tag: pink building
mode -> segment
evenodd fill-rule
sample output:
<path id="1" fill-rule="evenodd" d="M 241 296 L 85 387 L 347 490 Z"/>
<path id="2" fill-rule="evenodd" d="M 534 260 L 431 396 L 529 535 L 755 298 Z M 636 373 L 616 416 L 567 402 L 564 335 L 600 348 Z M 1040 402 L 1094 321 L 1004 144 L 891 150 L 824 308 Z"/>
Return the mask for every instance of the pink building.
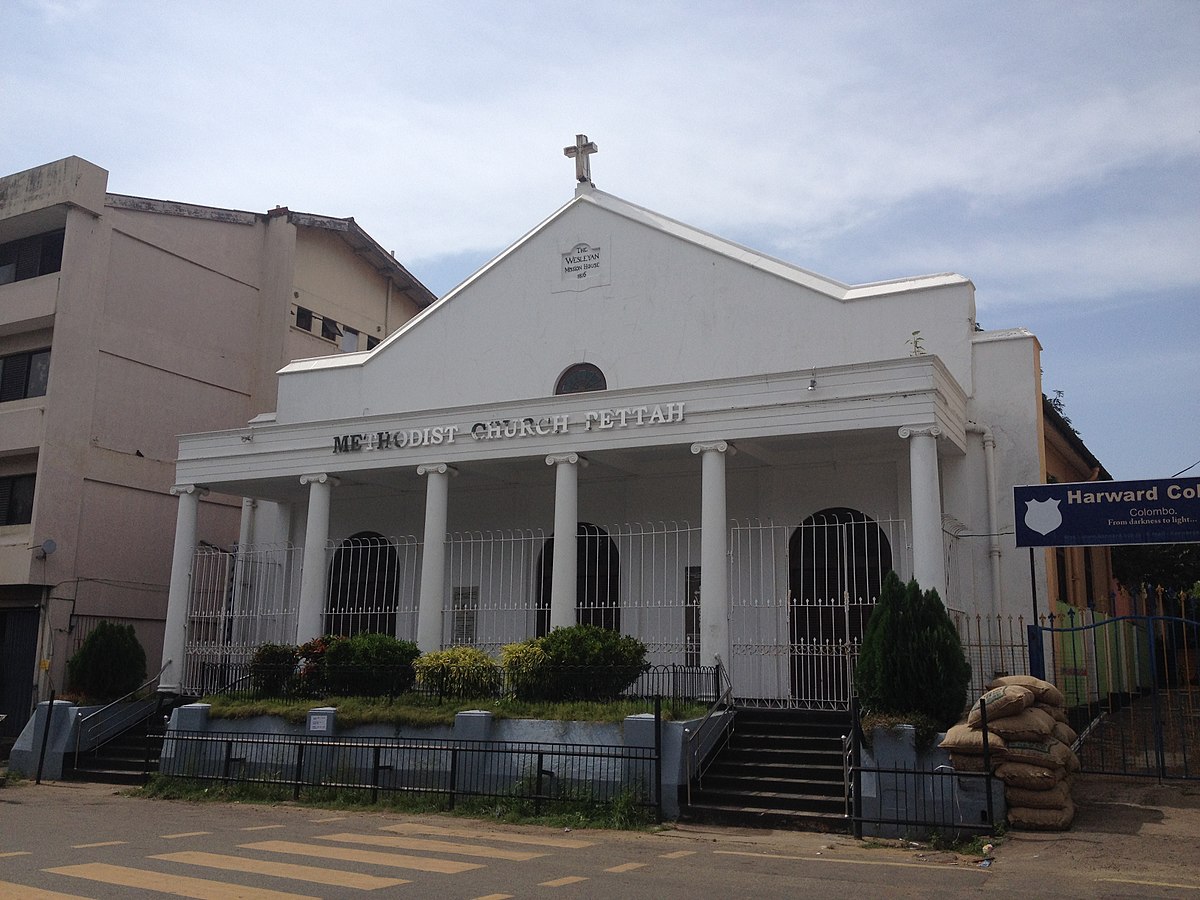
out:
<path id="1" fill-rule="evenodd" d="M 178 435 L 240 426 L 276 406 L 276 372 L 291 359 L 370 349 L 436 298 L 352 219 L 301 214 L 282 208 L 256 213 L 107 193 L 107 171 L 77 157 L 0 178 L 0 695 L 0 736 L 18 734 L 36 696 L 64 690 L 66 662 L 90 627 L 102 618 L 134 624 L 154 671 L 161 652 L 177 503 L 172 494 Z M 243 500 L 213 492 L 200 503 L 199 540 L 223 549 L 254 536 L 242 534 Z M 253 518 L 269 524 L 269 511 Z"/>

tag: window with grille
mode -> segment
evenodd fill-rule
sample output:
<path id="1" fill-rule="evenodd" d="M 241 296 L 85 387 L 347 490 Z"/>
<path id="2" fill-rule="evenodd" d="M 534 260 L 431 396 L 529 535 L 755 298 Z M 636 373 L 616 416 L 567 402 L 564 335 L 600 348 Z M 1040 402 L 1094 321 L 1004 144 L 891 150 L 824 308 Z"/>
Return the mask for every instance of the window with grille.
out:
<path id="1" fill-rule="evenodd" d="M 60 271 L 64 244 L 65 231 L 59 230 L 16 240 L 0 244 L 0 285 L 32 278 Z"/>
<path id="2" fill-rule="evenodd" d="M 0 476 L 0 526 L 29 524 L 32 520 L 34 494 L 36 478 L 34 474 L 11 476 Z"/>
<path id="3" fill-rule="evenodd" d="M 453 588 L 451 634 L 450 645 L 475 645 L 477 637 L 477 623 L 479 590 L 478 586 L 461 586 Z"/>
<path id="4" fill-rule="evenodd" d="M 50 353 L 49 349 L 0 356 L 0 402 L 45 395 L 47 387 Z"/>

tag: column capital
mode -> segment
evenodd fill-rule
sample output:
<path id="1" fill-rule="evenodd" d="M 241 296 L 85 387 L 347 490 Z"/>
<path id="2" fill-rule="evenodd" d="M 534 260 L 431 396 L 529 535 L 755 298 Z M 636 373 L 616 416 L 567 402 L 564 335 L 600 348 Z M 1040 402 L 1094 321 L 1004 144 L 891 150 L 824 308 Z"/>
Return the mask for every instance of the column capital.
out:
<path id="1" fill-rule="evenodd" d="M 577 452 L 567 452 L 565 453 L 551 454 L 547 456 L 545 461 L 548 466 L 555 466 L 561 464 L 567 464 L 578 465 L 582 468 L 588 466 L 588 460 Z"/>
<path id="2" fill-rule="evenodd" d="M 446 463 L 429 463 L 419 465 L 416 471 L 418 476 L 423 476 L 429 474 L 440 474 L 454 476 L 458 474 L 458 469 Z"/>
<path id="3" fill-rule="evenodd" d="M 935 425 L 927 426 L 903 426 L 898 431 L 899 438 L 906 439 L 912 436 L 927 436 L 936 438 L 943 434 L 942 429 Z"/>
<path id="4" fill-rule="evenodd" d="M 182 494 L 195 494 L 199 496 L 207 495 L 210 491 L 206 486 L 187 483 L 189 484 L 179 484 L 173 485 L 170 489 L 170 494 L 174 496 L 178 496 Z"/>
<path id="5" fill-rule="evenodd" d="M 324 484 L 328 483 L 331 487 L 339 485 L 339 479 L 326 473 L 311 473 L 302 475 L 299 479 L 301 485 L 307 485 L 315 483 L 320 484 Z"/>
<path id="6" fill-rule="evenodd" d="M 736 448 L 732 443 L 725 440 L 719 440 L 708 442 L 698 442 L 691 445 L 691 453 L 699 455 L 703 453 L 710 452 L 728 453 L 731 456 L 737 453 Z"/>

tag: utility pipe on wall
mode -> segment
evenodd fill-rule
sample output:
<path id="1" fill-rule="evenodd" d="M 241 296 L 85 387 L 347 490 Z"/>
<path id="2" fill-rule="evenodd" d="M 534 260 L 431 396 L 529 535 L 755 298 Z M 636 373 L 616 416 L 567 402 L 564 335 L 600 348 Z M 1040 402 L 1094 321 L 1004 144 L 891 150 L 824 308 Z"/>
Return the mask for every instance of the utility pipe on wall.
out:
<path id="1" fill-rule="evenodd" d="M 967 432 L 981 435 L 984 452 L 986 491 L 986 498 L 988 514 L 989 556 L 992 590 L 997 613 L 1002 612 L 1003 601 L 1001 563 L 1002 552 L 1000 543 L 999 520 L 995 475 L 995 440 L 992 430 L 988 426 L 970 422 L 967 426 Z"/>

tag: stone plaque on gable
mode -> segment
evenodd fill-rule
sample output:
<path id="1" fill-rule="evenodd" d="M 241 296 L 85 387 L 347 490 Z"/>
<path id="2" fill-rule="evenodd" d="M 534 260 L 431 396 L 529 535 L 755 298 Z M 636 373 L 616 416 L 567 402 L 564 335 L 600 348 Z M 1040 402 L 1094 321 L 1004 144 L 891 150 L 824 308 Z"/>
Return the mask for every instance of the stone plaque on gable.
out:
<path id="1" fill-rule="evenodd" d="M 561 254 L 560 290 L 583 290 L 601 284 L 609 284 L 609 258 L 607 250 L 602 246 L 581 242 Z"/>

